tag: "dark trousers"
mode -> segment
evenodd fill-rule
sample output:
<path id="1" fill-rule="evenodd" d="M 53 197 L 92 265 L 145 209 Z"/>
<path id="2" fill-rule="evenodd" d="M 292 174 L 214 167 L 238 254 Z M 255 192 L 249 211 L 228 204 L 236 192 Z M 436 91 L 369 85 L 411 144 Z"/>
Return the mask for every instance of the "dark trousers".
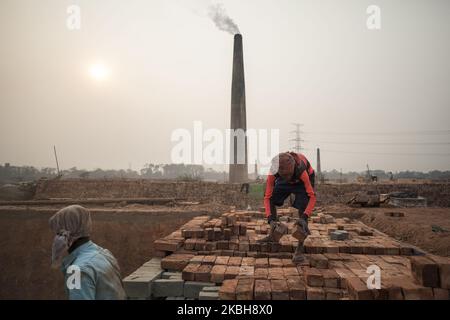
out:
<path id="1" fill-rule="evenodd" d="M 271 213 L 272 217 L 276 219 L 276 206 L 283 206 L 285 200 L 293 193 L 295 197 L 292 207 L 298 209 L 300 216 L 304 212 L 308 204 L 309 200 L 304 184 L 301 181 L 297 183 L 289 183 L 281 179 L 277 179 L 275 183 L 272 195 L 270 199 Z M 314 187 L 315 181 L 315 174 L 313 173 L 310 177 L 310 181 L 312 186 Z"/>

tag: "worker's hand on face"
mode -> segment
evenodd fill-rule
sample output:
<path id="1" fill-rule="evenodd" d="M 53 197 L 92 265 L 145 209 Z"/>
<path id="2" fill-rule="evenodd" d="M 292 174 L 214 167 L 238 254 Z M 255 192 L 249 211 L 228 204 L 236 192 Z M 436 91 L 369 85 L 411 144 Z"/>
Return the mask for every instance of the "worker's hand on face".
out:
<path id="1" fill-rule="evenodd" d="M 305 235 L 310 235 L 310 231 L 308 225 L 308 219 L 309 217 L 304 212 L 300 217 L 298 224 L 302 229 Z"/>

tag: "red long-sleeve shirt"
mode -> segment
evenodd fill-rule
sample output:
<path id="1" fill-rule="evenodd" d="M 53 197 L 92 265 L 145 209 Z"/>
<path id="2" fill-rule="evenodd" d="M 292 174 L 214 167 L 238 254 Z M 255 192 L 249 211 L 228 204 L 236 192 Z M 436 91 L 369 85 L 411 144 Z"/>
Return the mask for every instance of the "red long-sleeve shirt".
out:
<path id="1" fill-rule="evenodd" d="M 314 171 L 310 165 L 308 170 L 303 170 L 300 175 L 299 180 L 304 184 L 309 200 L 305 212 L 308 216 L 311 216 L 313 210 L 316 202 L 316 198 L 315 193 L 310 181 L 309 176 Z M 276 178 L 274 175 L 270 174 L 267 178 L 265 194 L 264 198 L 264 202 L 266 217 L 269 217 L 271 213 L 270 204 L 270 199 L 272 195 L 275 182 Z M 307 162 L 306 158 L 300 154 L 296 154 L 298 160 L 300 160 L 306 164 Z"/>

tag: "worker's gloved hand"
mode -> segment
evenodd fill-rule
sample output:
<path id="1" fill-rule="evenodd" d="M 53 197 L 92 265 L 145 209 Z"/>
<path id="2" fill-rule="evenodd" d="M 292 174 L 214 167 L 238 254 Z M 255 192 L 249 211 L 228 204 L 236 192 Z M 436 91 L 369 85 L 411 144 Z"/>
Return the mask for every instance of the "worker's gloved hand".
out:
<path id="1" fill-rule="evenodd" d="M 298 224 L 302 229 L 305 235 L 310 235 L 310 231 L 308 225 L 308 214 L 307 216 L 304 212 L 303 215 L 302 213 L 298 222 Z"/>
<path id="2" fill-rule="evenodd" d="M 276 222 L 278 220 L 277 217 L 278 216 L 273 215 L 269 215 L 268 220 L 268 224 L 270 224 L 271 226 L 272 222 Z"/>

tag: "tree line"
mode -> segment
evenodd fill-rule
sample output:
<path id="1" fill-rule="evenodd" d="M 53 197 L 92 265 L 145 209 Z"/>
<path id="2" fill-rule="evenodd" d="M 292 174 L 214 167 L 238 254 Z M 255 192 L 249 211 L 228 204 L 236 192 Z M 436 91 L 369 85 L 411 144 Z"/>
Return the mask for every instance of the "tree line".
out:
<path id="1" fill-rule="evenodd" d="M 111 170 L 101 169 L 89 170 L 79 169 L 75 167 L 61 171 L 59 174 L 55 168 L 38 168 L 31 166 L 15 166 L 8 164 L 0 165 L 0 184 L 34 181 L 43 178 L 53 179 L 59 177 L 65 179 L 167 179 L 187 181 L 196 181 L 200 180 L 217 181 L 226 181 L 228 177 L 227 171 L 218 171 L 198 165 L 172 164 L 154 164 L 148 163 L 140 171 L 130 170 Z M 427 172 L 411 171 L 392 172 L 381 170 L 372 170 L 371 174 L 377 176 L 379 180 L 400 179 L 420 179 L 443 180 L 450 180 L 450 171 L 443 171 L 435 170 Z M 335 170 L 321 172 L 326 180 L 337 180 L 342 179 L 350 182 L 356 181 L 358 177 L 364 177 L 368 172 L 342 172 Z M 254 178 L 254 174 L 249 174 L 250 178 Z"/>

